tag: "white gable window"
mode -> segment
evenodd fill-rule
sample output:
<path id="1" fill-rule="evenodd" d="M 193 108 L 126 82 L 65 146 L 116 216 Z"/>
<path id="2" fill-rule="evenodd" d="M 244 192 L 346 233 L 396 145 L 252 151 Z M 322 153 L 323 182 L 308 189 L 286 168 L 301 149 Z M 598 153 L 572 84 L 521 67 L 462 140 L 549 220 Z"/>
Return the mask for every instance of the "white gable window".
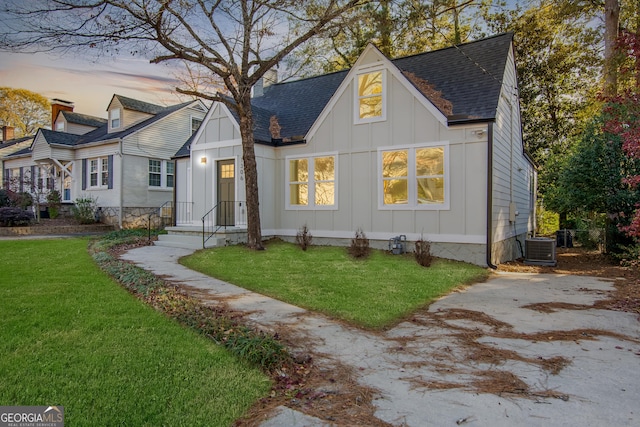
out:
<path id="1" fill-rule="evenodd" d="M 65 130 L 65 122 L 63 121 L 58 121 L 60 122 L 56 122 L 56 131 L 60 131 L 61 132 Z"/>
<path id="2" fill-rule="evenodd" d="M 107 188 L 109 184 L 109 173 L 108 158 L 104 157 L 105 158 L 97 158 L 89 159 L 89 166 L 88 171 L 89 175 L 88 180 L 90 188 Z"/>
<path id="3" fill-rule="evenodd" d="M 300 157 L 296 158 L 292 157 L 287 158 L 288 177 L 286 190 L 288 195 L 287 204 L 288 209 L 337 209 L 336 177 L 337 173 L 336 160 L 336 155 L 323 154 L 311 157 Z"/>
<path id="4" fill-rule="evenodd" d="M 381 69 L 359 73 L 357 74 L 355 84 L 355 100 L 354 119 L 355 123 L 365 123 L 386 120 L 386 71 Z"/>
<path id="5" fill-rule="evenodd" d="M 120 109 L 113 109 L 109 111 L 110 124 L 110 128 L 113 129 L 120 128 L 121 124 Z"/>
<path id="6" fill-rule="evenodd" d="M 173 188 L 174 184 L 174 163 L 170 161 L 155 159 L 149 159 L 148 168 L 148 181 L 149 187 L 160 189 Z"/>
<path id="7" fill-rule="evenodd" d="M 399 147 L 389 147 L 379 149 L 379 209 L 434 209 L 445 210 L 449 208 L 448 144 L 439 143 L 434 144 Z"/>

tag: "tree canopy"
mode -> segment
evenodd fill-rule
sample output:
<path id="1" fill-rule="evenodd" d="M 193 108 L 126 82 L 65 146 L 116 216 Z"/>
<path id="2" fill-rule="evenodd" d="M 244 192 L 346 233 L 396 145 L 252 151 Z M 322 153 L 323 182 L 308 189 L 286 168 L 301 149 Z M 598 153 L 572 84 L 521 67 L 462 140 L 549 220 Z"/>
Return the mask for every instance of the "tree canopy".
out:
<path id="1" fill-rule="evenodd" d="M 51 122 L 51 113 L 49 100 L 45 97 L 37 93 L 24 89 L 19 89 L 7 87 L 0 87 L 0 126 L 10 126 L 15 128 L 15 137 L 29 136 L 34 134 L 39 128 L 50 126 Z"/>

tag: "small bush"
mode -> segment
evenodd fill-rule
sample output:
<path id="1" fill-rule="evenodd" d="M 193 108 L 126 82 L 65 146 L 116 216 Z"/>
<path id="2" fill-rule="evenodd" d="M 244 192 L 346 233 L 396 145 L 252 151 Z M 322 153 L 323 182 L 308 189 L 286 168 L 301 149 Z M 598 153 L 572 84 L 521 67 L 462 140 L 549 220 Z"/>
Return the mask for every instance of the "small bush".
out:
<path id="1" fill-rule="evenodd" d="M 430 242 L 422 239 L 415 242 L 415 258 L 419 265 L 425 267 L 429 267 L 432 262 L 432 256 L 430 252 Z"/>
<path id="2" fill-rule="evenodd" d="M 369 240 L 362 229 L 358 228 L 355 233 L 355 237 L 351 241 L 348 251 L 351 256 L 355 258 L 363 258 L 367 257 L 370 253 L 370 245 Z"/>
<path id="3" fill-rule="evenodd" d="M 640 243 L 633 245 L 619 245 L 616 252 L 612 252 L 612 257 L 620 263 L 620 265 L 625 267 L 640 268 Z"/>
<path id="4" fill-rule="evenodd" d="M 47 202 L 49 214 L 49 217 L 53 219 L 58 218 L 61 204 L 61 196 L 58 191 L 54 189 L 55 190 L 51 190 L 47 196 Z"/>
<path id="5" fill-rule="evenodd" d="M 296 233 L 296 242 L 300 247 L 304 251 L 306 251 L 308 247 L 312 245 L 312 236 L 308 229 L 306 224 Z"/>
<path id="6" fill-rule="evenodd" d="M 13 226 L 22 226 L 29 225 L 34 218 L 34 216 L 32 212 L 24 210 L 18 207 L 0 207 L 0 226 L 8 227 Z"/>
<path id="7" fill-rule="evenodd" d="M 33 198 L 30 193 L 26 192 L 8 192 L 11 199 L 11 206 L 19 207 L 25 210 L 29 207 L 33 205 Z"/>
<path id="8" fill-rule="evenodd" d="M 7 207 L 11 206 L 11 200 L 10 196 L 9 191 L 4 189 L 0 189 L 0 207 Z"/>
<path id="9" fill-rule="evenodd" d="M 77 221 L 81 224 L 91 224 L 96 222 L 95 214 L 97 207 L 97 202 L 95 198 L 91 197 L 77 198 L 74 205 L 71 209 L 72 214 Z"/>

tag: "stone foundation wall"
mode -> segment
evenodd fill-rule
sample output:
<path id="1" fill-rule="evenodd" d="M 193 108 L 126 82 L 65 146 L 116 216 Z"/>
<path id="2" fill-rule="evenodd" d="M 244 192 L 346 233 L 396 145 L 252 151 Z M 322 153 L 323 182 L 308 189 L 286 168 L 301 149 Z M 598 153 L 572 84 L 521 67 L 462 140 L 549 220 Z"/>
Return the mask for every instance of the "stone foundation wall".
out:
<path id="1" fill-rule="evenodd" d="M 131 207 L 127 208 L 123 208 L 122 229 L 147 228 L 149 225 L 149 221 L 151 221 L 151 228 L 163 228 L 171 223 L 171 217 L 160 217 L 158 214 L 160 210 L 156 207 Z M 101 207 L 100 214 L 100 221 L 105 224 L 109 224 L 117 227 L 119 224 L 119 215 L 120 209 L 117 207 Z"/>

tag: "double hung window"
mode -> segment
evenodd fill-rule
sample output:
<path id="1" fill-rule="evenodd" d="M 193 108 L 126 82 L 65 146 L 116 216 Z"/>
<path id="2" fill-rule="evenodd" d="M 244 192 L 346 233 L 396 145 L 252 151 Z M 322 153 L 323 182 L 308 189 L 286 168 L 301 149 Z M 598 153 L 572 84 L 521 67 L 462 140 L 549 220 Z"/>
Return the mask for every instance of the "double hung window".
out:
<path id="1" fill-rule="evenodd" d="M 109 183 L 109 165 L 108 158 L 105 157 L 101 158 L 97 158 L 89 159 L 89 187 L 96 188 L 104 188 L 108 187 Z"/>
<path id="2" fill-rule="evenodd" d="M 431 144 L 422 146 L 394 147 L 379 149 L 380 191 L 380 200 L 379 207 L 387 209 L 403 208 L 414 209 L 449 209 L 448 156 L 448 145 Z"/>
<path id="3" fill-rule="evenodd" d="M 380 69 L 367 72 L 360 73 L 356 75 L 355 112 L 355 123 L 364 123 L 368 122 L 381 121 L 386 119 L 386 72 Z"/>
<path id="4" fill-rule="evenodd" d="M 173 188 L 175 175 L 174 170 L 174 163 L 170 161 L 155 159 L 149 159 L 148 166 L 148 186 L 154 188 Z"/>
<path id="5" fill-rule="evenodd" d="M 292 208 L 336 208 L 336 155 L 320 155 L 315 157 L 287 158 L 288 172 L 288 179 L 287 186 L 288 200 L 287 207 Z"/>

